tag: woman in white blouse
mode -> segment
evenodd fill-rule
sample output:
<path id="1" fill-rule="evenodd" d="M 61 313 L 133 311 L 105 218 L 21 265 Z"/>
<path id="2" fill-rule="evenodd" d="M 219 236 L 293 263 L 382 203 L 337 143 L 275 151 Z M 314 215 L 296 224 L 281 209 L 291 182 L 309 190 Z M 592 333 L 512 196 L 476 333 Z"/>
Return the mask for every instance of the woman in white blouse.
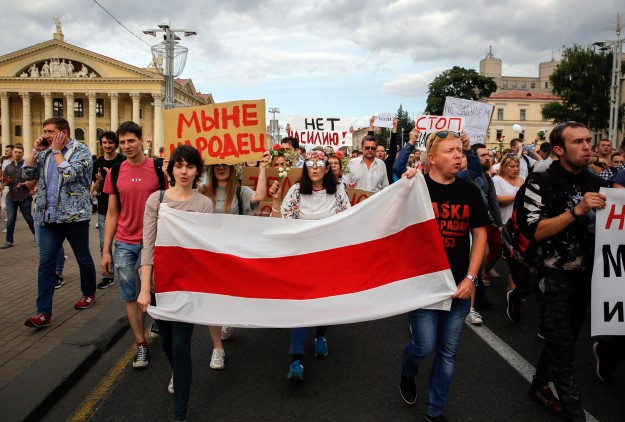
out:
<path id="1" fill-rule="evenodd" d="M 514 200 L 517 192 L 525 180 L 520 175 L 520 164 L 519 157 L 514 154 L 506 154 L 502 160 L 497 175 L 493 177 L 493 181 L 497 195 L 497 199 L 499 203 L 502 220 L 505 224 L 512 215 Z M 513 289 L 514 285 L 510 276 L 508 276 L 508 286 L 509 290 Z"/>
<path id="2" fill-rule="evenodd" d="M 316 220 L 327 218 L 349 208 L 350 204 L 342 184 L 338 184 L 335 175 L 330 169 L 328 158 L 323 151 L 314 150 L 306 153 L 304 164 L 305 166 L 300 182 L 292 185 L 282 202 L 280 198 L 279 182 L 274 182 L 269 191 L 273 198 L 272 216 L 278 218 Z M 307 328 L 291 328 L 290 352 L 293 358 L 287 377 L 290 381 L 303 381 L 303 359 L 307 333 Z M 320 357 L 328 356 L 328 349 L 325 335 L 326 327 L 317 327 L 314 345 L 314 355 Z"/>

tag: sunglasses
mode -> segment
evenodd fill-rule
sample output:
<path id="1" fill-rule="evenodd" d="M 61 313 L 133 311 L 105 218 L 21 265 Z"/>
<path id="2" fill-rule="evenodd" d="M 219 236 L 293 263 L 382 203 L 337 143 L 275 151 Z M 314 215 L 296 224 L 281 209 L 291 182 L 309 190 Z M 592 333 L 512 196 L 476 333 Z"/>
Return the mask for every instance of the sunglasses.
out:
<path id="1" fill-rule="evenodd" d="M 376 147 L 370 146 L 365 146 L 364 145 L 363 150 L 375 150 L 377 149 L 377 145 Z"/>
<path id="2" fill-rule="evenodd" d="M 324 160 L 306 160 L 305 163 L 306 167 L 310 167 L 311 168 L 315 166 L 315 165 L 318 167 L 325 167 L 326 161 Z"/>
<path id="3" fill-rule="evenodd" d="M 455 137 L 460 138 L 461 136 L 461 134 L 459 132 L 455 131 L 443 130 L 445 131 L 440 131 L 435 133 L 435 136 L 439 138 L 443 139 L 449 136 L 450 134 Z"/>

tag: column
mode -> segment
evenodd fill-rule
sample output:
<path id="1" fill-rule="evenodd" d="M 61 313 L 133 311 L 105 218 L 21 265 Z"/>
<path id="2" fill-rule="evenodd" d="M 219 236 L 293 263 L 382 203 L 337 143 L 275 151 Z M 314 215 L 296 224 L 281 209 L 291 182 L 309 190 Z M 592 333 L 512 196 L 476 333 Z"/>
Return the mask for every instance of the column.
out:
<path id="1" fill-rule="evenodd" d="M 92 154 L 97 154 L 97 135 L 96 112 L 96 93 L 92 92 L 89 92 L 85 94 L 88 98 L 89 103 L 88 120 L 88 145 L 90 150 Z"/>
<path id="2" fill-rule="evenodd" d="M 65 93 L 66 101 L 66 118 L 69 124 L 70 130 L 70 137 L 74 138 L 75 131 L 74 98 L 74 93 Z"/>
<path id="3" fill-rule="evenodd" d="M 131 93 L 130 96 L 132 100 L 132 121 L 140 125 L 140 96 L 142 96 L 138 93 Z"/>
<path id="4" fill-rule="evenodd" d="M 163 122 L 162 107 L 163 93 L 153 93 L 152 96 L 154 100 L 154 125 L 153 136 L 154 152 L 155 156 L 158 156 L 160 148 L 164 146 L 163 141 Z"/>
<path id="5" fill-rule="evenodd" d="M 119 125 L 118 93 L 108 93 L 111 104 L 111 115 L 110 119 L 111 119 L 110 125 L 112 131 L 116 131 Z"/>
<path id="6" fill-rule="evenodd" d="M 23 107 L 22 136 L 22 141 L 25 151 L 30 151 L 33 149 L 32 130 L 31 103 L 31 93 L 21 93 L 19 94 L 22 98 Z"/>
<path id="7" fill-rule="evenodd" d="M 7 145 L 11 143 L 10 139 L 11 137 L 10 115 L 9 106 L 9 94 L 5 92 L 0 92 L 0 104 L 1 122 L 2 130 L 1 134 L 2 138 L 2 144 Z M 29 154 L 31 151 L 24 151 Z"/>
<path id="8" fill-rule="evenodd" d="M 43 92 L 42 95 L 44 99 L 44 119 L 48 119 L 52 117 L 53 115 L 53 110 L 52 93 L 48 92 Z"/>

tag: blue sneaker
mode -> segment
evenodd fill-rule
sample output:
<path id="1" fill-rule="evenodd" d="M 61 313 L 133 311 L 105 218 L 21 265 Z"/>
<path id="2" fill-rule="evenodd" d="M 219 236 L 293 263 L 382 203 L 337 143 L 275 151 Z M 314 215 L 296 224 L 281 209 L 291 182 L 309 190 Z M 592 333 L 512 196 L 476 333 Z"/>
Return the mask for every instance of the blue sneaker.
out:
<path id="1" fill-rule="evenodd" d="M 289 380 L 296 381 L 303 381 L 303 374 L 304 370 L 303 366 L 298 359 L 290 365 L 289 371 L 287 377 Z"/>
<path id="2" fill-rule="evenodd" d="M 328 349 L 327 342 L 324 336 L 319 336 L 315 338 L 314 345 L 314 356 L 319 357 L 324 357 L 328 355 Z"/>

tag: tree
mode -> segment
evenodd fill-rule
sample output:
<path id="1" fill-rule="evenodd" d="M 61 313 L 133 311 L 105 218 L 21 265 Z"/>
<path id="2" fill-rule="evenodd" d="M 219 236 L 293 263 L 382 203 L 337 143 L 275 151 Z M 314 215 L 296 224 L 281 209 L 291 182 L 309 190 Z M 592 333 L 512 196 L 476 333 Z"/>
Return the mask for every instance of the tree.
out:
<path id="1" fill-rule="evenodd" d="M 497 88 L 495 81 L 492 78 L 481 75 L 473 69 L 467 69 L 456 66 L 443 72 L 434 79 L 428 86 L 428 95 L 425 112 L 434 115 L 442 115 L 446 98 L 448 96 L 470 100 L 478 100 L 489 97 Z"/>
<path id="2" fill-rule="evenodd" d="M 408 111 L 404 109 L 400 103 L 396 114 L 398 121 L 398 144 L 404 145 L 403 144 L 408 141 L 410 132 L 415 126 L 414 120 L 410 118 Z M 402 127 L 404 131 L 404 138 L 402 143 Z"/>
<path id="3" fill-rule="evenodd" d="M 592 131 L 602 131 L 607 129 L 609 124 L 610 104 L 610 90 L 612 66 L 612 53 L 603 51 L 597 52 L 591 48 L 574 45 L 563 50 L 561 62 L 550 77 L 554 93 L 562 98 L 562 103 L 554 102 L 544 105 L 542 109 L 542 114 L 545 119 L 553 121 L 557 123 L 572 120 L 586 124 Z"/>

